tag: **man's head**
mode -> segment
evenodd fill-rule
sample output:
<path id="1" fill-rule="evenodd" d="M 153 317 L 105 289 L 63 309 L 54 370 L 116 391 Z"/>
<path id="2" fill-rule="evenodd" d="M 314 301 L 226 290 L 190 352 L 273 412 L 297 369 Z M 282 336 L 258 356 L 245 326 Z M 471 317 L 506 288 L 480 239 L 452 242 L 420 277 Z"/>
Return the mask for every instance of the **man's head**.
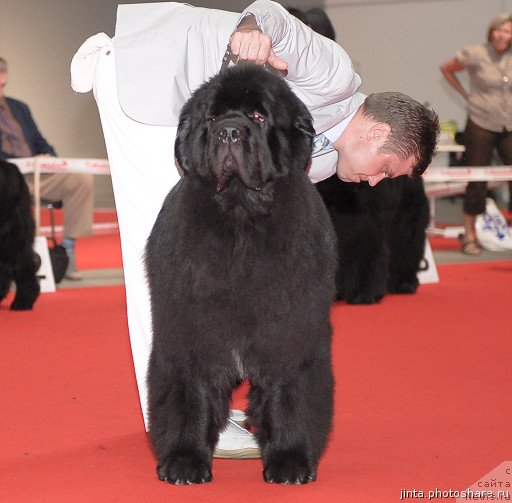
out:
<path id="1" fill-rule="evenodd" d="M 369 95 L 335 144 L 339 154 L 337 174 L 342 180 L 355 182 L 368 181 L 372 186 L 384 178 L 404 175 L 420 176 L 431 162 L 434 153 L 439 132 L 439 122 L 437 114 L 415 100 L 404 94 L 396 92 L 386 92 Z"/>
<path id="2" fill-rule="evenodd" d="M 501 53 L 509 49 L 512 42 L 511 38 L 512 16 L 508 13 L 501 13 L 493 18 L 490 23 L 488 29 L 487 38 L 488 42 L 492 44 L 497 51 L 497 52 Z"/>

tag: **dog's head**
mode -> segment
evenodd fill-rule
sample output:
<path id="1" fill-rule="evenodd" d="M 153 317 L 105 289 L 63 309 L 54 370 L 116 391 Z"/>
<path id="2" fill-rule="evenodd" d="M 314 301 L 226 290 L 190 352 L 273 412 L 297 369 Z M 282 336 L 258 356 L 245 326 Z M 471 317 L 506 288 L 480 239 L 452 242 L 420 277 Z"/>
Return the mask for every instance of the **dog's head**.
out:
<path id="1" fill-rule="evenodd" d="M 12 212 L 21 199 L 24 192 L 28 192 L 25 182 L 17 166 L 13 164 L 0 159 L 0 218 L 5 214 Z"/>
<path id="2" fill-rule="evenodd" d="M 182 109 L 175 147 L 176 158 L 185 174 L 193 173 L 212 183 L 218 192 L 225 190 L 235 180 L 235 185 L 257 192 L 274 179 L 288 175 L 291 170 L 306 170 L 310 159 L 314 132 L 311 115 L 301 101 L 296 97 L 282 78 L 269 72 L 261 67 L 251 64 L 244 64 L 222 71 L 196 91 Z"/>

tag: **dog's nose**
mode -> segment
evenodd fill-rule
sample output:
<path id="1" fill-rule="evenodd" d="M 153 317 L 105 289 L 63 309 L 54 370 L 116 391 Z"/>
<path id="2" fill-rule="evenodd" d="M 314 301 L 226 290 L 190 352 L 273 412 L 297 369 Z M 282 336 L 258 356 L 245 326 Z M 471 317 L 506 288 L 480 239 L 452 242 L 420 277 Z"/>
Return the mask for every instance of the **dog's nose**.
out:
<path id="1" fill-rule="evenodd" d="M 219 131 L 219 136 L 220 140 L 226 143 L 236 143 L 241 139 L 242 135 L 241 131 L 235 127 L 224 127 Z"/>

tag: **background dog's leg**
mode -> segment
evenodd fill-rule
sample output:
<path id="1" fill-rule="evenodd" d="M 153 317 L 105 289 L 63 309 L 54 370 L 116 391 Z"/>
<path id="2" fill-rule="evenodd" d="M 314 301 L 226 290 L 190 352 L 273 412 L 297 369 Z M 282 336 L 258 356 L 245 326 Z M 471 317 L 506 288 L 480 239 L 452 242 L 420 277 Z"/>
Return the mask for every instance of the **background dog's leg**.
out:
<path id="1" fill-rule="evenodd" d="M 331 209 L 331 215 L 338 237 L 338 246 L 339 260 L 336 275 L 336 281 L 338 300 L 345 300 L 350 304 L 372 304 L 378 302 L 386 294 L 387 284 L 389 254 L 386 245 L 382 228 L 369 212 L 360 212 L 356 215 L 339 213 Z"/>
<path id="2" fill-rule="evenodd" d="M 20 257 L 13 271 L 13 280 L 16 285 L 16 294 L 10 308 L 13 310 L 30 310 L 38 297 L 40 292 L 40 286 L 37 280 L 36 275 L 37 269 L 33 251 L 30 249 L 25 252 L 25 257 Z"/>
<path id="3" fill-rule="evenodd" d="M 204 373 L 198 377 L 199 370 L 187 367 L 183 362 L 173 365 L 160 354 L 151 358 L 148 379 L 150 394 L 150 435 L 158 462 L 157 473 L 159 479 L 174 484 L 194 484 L 212 481 L 212 472 L 211 468 L 213 451 L 217 443 L 220 431 L 224 428 L 228 417 L 231 388 L 221 387 L 216 379 L 204 379 Z"/>
<path id="4" fill-rule="evenodd" d="M 411 294 L 415 293 L 419 285 L 419 281 L 417 276 L 424 253 L 427 228 L 430 216 L 429 205 L 421 178 L 417 179 L 406 177 L 400 177 L 393 180 L 396 184 L 400 183 L 402 187 L 402 196 L 393 222 L 387 230 L 386 238 L 389 244 L 390 251 L 388 292 L 393 293 Z"/>
<path id="5" fill-rule="evenodd" d="M 6 264 L 0 262 L 0 302 L 3 300 L 9 291 L 10 286 L 12 278 L 12 273 L 10 267 Z"/>
<path id="6" fill-rule="evenodd" d="M 249 414 L 253 419 L 258 440 L 261 448 L 264 467 L 264 478 L 267 483 L 302 484 L 316 480 L 318 460 L 325 448 L 332 422 L 333 394 L 333 379 L 330 359 L 328 355 L 306 361 L 294 372 L 271 381 L 255 385 L 249 396 L 250 403 Z"/>

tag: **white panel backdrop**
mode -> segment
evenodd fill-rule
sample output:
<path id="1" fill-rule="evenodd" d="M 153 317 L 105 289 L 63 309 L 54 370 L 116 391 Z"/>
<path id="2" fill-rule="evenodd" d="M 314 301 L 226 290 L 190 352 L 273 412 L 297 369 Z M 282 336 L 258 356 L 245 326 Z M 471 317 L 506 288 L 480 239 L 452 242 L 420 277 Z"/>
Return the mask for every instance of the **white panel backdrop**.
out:
<path id="1" fill-rule="evenodd" d="M 362 90 L 367 93 L 380 91 L 397 90 L 410 94 L 422 102 L 427 102 L 434 107 L 442 119 L 455 119 L 461 129 L 465 125 L 465 108 L 463 100 L 446 84 L 439 70 L 439 65 L 464 45 L 485 42 L 489 19 L 502 12 L 512 10 L 512 1 L 499 0 L 327 0 L 327 11 L 336 28 L 338 42 L 352 55 L 355 66 L 362 76 L 363 84 Z M 463 75 L 460 80 L 467 82 Z"/>
<path id="2" fill-rule="evenodd" d="M 401 90 L 429 103 L 436 108 L 442 118 L 455 118 L 462 126 L 464 121 L 464 104 L 443 82 L 438 68 L 440 63 L 462 45 L 483 42 L 489 18 L 500 12 L 512 9 L 512 0 L 326 0 L 328 13 L 333 21 L 338 35 L 338 40 L 351 54 L 363 78 L 363 91 L 368 92 L 390 90 Z M 62 156 L 79 157 L 104 157 L 105 151 L 96 108 L 91 94 L 77 95 L 69 88 L 69 64 L 73 54 L 85 38 L 101 31 L 113 36 L 117 0 L 0 0 L 0 52 L 10 63 L 10 80 L 7 91 L 9 95 L 28 101 L 44 133 Z M 250 0 L 191 0 L 192 4 L 240 11 Z M 321 0 L 289 0 L 280 3 L 304 8 L 321 4 Z"/>

